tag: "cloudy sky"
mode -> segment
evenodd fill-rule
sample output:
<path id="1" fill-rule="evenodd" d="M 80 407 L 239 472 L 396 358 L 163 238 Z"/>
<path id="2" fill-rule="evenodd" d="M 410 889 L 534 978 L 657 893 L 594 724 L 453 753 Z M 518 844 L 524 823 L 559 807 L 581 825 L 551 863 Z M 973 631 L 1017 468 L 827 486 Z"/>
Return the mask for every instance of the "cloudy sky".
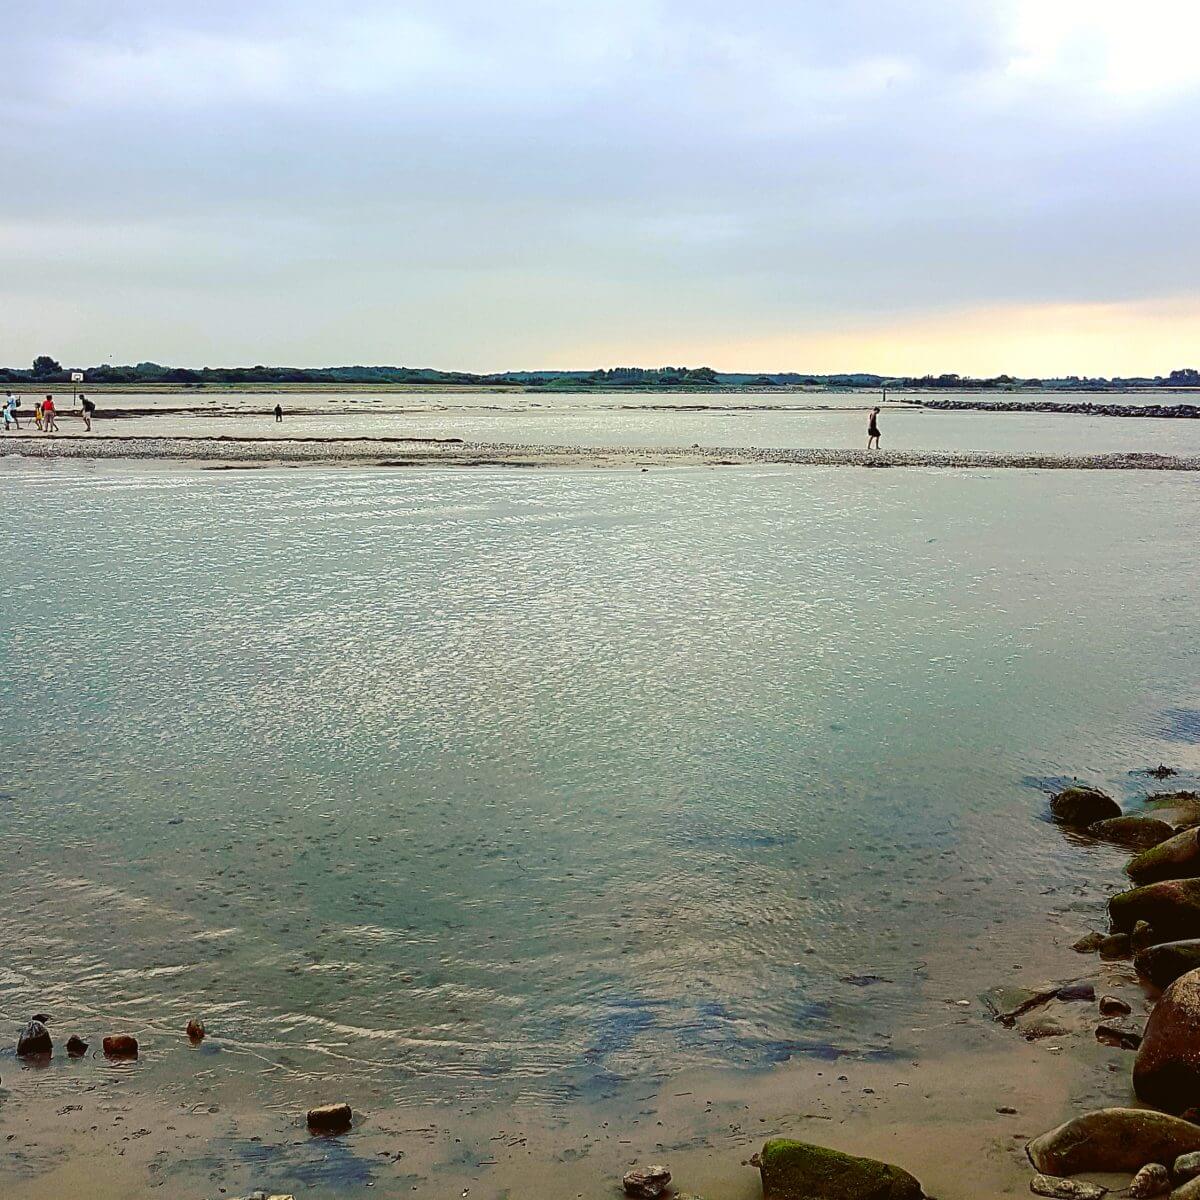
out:
<path id="1" fill-rule="evenodd" d="M 1191 0 L 740 0 L 341 0 L 0 0 L 5 67 L 0 84 L 0 362 L 22 365 L 43 351 L 72 364 L 149 359 L 183 365 L 393 363 L 479 370 L 671 363 L 763 370 L 1000 373 L 1157 373 L 1200 362 L 1199 6 Z"/>

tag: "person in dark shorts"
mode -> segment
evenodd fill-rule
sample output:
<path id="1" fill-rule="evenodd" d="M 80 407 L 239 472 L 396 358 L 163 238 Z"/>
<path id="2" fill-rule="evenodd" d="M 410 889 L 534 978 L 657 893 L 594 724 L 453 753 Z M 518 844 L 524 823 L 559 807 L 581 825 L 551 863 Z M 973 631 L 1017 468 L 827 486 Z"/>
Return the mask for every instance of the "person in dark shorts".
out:
<path id="1" fill-rule="evenodd" d="M 880 408 L 876 407 L 870 410 L 868 425 L 868 438 L 867 449 L 880 448 L 880 432 L 878 424 L 878 416 L 880 412 Z"/>
<path id="2" fill-rule="evenodd" d="M 89 433 L 92 429 L 92 422 L 95 412 L 95 404 L 87 397 L 81 393 L 79 398 L 81 406 L 82 414 L 86 429 Z"/>
<path id="3" fill-rule="evenodd" d="M 274 415 L 276 423 L 282 422 L 283 414 L 282 406 L 277 403 L 274 409 Z"/>

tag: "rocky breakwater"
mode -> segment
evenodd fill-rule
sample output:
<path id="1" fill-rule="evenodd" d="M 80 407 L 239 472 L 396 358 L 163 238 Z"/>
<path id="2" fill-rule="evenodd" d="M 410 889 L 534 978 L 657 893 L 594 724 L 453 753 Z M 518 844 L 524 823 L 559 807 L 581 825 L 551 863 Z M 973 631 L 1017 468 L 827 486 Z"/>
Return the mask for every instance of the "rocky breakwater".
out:
<path id="1" fill-rule="evenodd" d="M 1051 818 L 1075 834 L 1138 850 L 1125 867 L 1135 886 L 1108 899 L 1109 932 L 1091 931 L 1073 948 L 1109 959 L 1133 956 L 1133 967 L 1148 989 L 1167 987 L 1153 1006 L 1143 1032 L 1132 1018 L 1132 1006 L 1118 996 L 1102 996 L 1096 1037 L 1103 1042 L 1137 1052 L 1131 1077 L 1135 1094 L 1148 1108 L 1109 1108 L 1077 1116 L 1027 1143 L 1027 1154 L 1037 1173 L 1030 1185 L 1035 1194 L 1078 1200 L 1093 1200 L 1106 1192 L 1100 1185 L 1071 1178 L 1079 1174 L 1121 1172 L 1133 1176 L 1126 1194 L 1132 1197 L 1172 1194 L 1177 1200 L 1200 1199 L 1200 796 L 1188 791 L 1146 796 L 1139 813 L 1124 814 L 1114 799 L 1093 787 L 1075 786 L 1055 794 L 1050 801 Z M 1158 778 L 1169 769 L 1161 767 L 1151 774 Z M 1043 1004 L 1059 993 L 1043 993 Z"/>
<path id="2" fill-rule="evenodd" d="M 946 411 L 1018 412 L 1119 417 L 1172 419 L 1200 419 L 1200 406 L 1189 404 L 1162 405 L 1158 404 L 1097 404 L 1089 402 L 1075 402 L 1032 400 L 995 401 L 984 400 L 923 399 L 919 401 L 922 408 Z"/>

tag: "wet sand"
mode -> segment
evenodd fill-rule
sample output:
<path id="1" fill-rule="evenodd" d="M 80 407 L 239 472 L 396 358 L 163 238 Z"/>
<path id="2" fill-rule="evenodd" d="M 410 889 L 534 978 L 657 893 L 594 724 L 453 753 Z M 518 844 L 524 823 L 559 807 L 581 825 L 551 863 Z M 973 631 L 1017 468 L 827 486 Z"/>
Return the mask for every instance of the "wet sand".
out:
<path id="1" fill-rule="evenodd" d="M 23 432 L 0 440 L 0 456 L 50 459 L 191 461 L 225 466 L 292 465 L 403 467 L 407 466 L 606 467 L 728 466 L 772 464 L 803 466 L 972 468 L 1200 471 L 1200 456 L 1170 456 L 1140 453 L 1062 455 L 986 452 L 950 452 L 874 451 L 843 449 L 785 449 L 741 447 L 638 448 L 528 445 L 414 438 L 237 438 L 205 436 L 148 437 L 76 434 L 43 435 Z"/>

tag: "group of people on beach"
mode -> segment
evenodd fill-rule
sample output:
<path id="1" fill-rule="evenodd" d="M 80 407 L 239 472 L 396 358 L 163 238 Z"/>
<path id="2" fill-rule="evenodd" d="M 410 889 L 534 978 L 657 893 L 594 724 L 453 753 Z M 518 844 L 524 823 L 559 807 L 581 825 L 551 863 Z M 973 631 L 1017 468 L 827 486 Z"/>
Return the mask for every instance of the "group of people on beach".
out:
<path id="1" fill-rule="evenodd" d="M 49 394 L 35 404 L 33 420 L 37 430 L 41 432 L 58 432 L 57 411 L 53 395 Z M 6 433 L 12 428 L 21 429 L 20 421 L 21 397 L 6 391 L 4 401 L 0 411 L 3 421 L 3 426 Z M 92 431 L 92 422 L 95 412 L 95 403 L 82 393 L 79 396 L 80 414 L 88 432 Z"/>

